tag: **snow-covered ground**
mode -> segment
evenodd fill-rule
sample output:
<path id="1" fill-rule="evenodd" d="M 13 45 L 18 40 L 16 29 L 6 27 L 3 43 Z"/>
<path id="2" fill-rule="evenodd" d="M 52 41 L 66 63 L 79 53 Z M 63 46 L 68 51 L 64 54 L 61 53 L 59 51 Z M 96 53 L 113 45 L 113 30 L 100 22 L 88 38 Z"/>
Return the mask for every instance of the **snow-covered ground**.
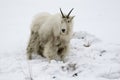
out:
<path id="1" fill-rule="evenodd" d="M 120 80 L 120 45 L 110 44 L 105 44 L 100 41 L 102 40 L 100 40 L 94 36 L 89 34 L 85 32 L 75 32 L 73 37 L 71 41 L 71 45 L 70 52 L 69 56 L 66 57 L 65 63 L 58 61 L 52 60 L 50 64 L 46 59 L 41 57 L 37 55 L 34 55 L 34 59 L 30 61 L 26 60 L 26 57 L 25 50 L 22 50 L 18 52 L 16 52 L 1 54 L 0 59 L 0 80 L 30 80 L 30 74 L 33 80 Z"/>
<path id="2" fill-rule="evenodd" d="M 118 0 L 63 0 L 65 1 L 59 0 L 51 0 L 53 1 L 47 0 L 0 0 L 0 80 L 30 80 L 30 74 L 33 79 L 34 80 L 120 80 L 120 36 L 119 38 L 120 30 L 120 1 Z M 37 55 L 33 55 L 35 56 L 33 60 L 29 61 L 26 58 L 26 47 L 29 37 L 30 30 L 30 26 L 32 19 L 34 15 L 40 12 L 46 11 L 51 13 L 53 14 L 59 12 L 59 8 L 62 8 L 63 12 L 68 13 L 68 12 L 71 8 L 75 8 L 71 15 L 75 15 L 74 24 L 74 32 L 75 32 L 70 44 L 71 44 L 70 52 L 68 56 L 66 58 L 66 62 L 64 63 L 60 61 L 56 61 L 52 60 L 50 64 L 46 59 L 45 59 Z"/>

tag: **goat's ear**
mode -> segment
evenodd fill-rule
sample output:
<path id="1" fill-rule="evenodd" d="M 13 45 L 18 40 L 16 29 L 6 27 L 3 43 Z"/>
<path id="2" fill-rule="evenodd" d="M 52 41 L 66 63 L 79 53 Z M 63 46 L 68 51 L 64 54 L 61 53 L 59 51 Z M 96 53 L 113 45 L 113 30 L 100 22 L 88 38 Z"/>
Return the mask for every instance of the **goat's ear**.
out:
<path id="1" fill-rule="evenodd" d="M 70 20 L 73 20 L 75 16 L 71 16 Z"/>

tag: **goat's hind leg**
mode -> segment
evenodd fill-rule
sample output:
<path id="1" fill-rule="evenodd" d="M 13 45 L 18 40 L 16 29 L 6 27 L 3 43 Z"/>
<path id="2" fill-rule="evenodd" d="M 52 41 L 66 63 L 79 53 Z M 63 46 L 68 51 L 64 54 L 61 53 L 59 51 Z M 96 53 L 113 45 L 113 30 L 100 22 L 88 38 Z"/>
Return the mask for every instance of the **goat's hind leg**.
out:
<path id="1" fill-rule="evenodd" d="M 32 59 L 32 54 L 34 51 L 35 43 L 35 39 L 36 41 L 37 35 L 33 32 L 31 32 L 30 38 L 27 48 L 27 57 L 29 60 Z"/>
<path id="2" fill-rule="evenodd" d="M 36 43 L 36 48 L 37 54 L 42 56 L 43 57 L 45 56 L 43 54 L 44 48 L 41 44 L 39 40 L 37 44 Z"/>
<path id="3" fill-rule="evenodd" d="M 29 47 L 27 47 L 27 59 L 31 60 L 32 58 L 32 56 L 33 48 Z"/>

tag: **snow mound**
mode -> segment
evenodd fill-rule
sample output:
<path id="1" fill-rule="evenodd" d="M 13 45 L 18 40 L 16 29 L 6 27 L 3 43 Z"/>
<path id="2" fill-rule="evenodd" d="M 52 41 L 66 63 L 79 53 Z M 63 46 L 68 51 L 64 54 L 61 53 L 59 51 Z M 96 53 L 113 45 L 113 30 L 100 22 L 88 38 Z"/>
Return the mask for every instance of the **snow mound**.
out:
<path id="1" fill-rule="evenodd" d="M 17 77 L 17 80 L 31 80 L 31 78 L 34 80 L 106 80 L 110 79 L 115 80 L 120 80 L 120 45 L 110 44 L 103 44 L 101 40 L 90 34 L 80 31 L 82 32 L 76 32 L 74 33 L 70 43 L 71 47 L 70 48 L 70 52 L 68 56 L 67 56 L 65 60 L 67 62 L 63 63 L 62 61 L 58 61 L 52 60 L 50 64 L 46 59 L 39 56 L 40 57 L 35 57 L 35 59 L 28 61 L 26 58 L 25 50 L 21 50 L 21 52 L 17 52 L 12 55 L 4 55 L 4 53 L 1 54 L 0 59 L 0 80 L 16 80 Z"/>

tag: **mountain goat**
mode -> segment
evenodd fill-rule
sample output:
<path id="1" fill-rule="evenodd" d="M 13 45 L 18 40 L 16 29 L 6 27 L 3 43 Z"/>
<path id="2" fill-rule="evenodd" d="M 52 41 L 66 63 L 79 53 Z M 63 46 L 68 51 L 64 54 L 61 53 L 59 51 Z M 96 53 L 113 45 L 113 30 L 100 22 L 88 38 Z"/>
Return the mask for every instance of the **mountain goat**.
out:
<path id="1" fill-rule="evenodd" d="M 28 59 L 32 59 L 32 53 L 36 53 L 42 55 L 40 56 L 46 57 L 49 61 L 53 59 L 57 60 L 61 60 L 64 61 L 64 59 L 67 54 L 69 50 L 69 45 L 72 34 L 73 20 L 74 16 L 70 16 L 71 13 L 73 9 L 71 9 L 69 13 L 67 15 L 62 13 L 61 7 L 60 9 L 60 13 L 52 15 L 48 13 L 42 13 L 37 15 L 33 21 L 31 25 L 31 33 L 28 46 L 27 47 L 27 55 Z"/>

